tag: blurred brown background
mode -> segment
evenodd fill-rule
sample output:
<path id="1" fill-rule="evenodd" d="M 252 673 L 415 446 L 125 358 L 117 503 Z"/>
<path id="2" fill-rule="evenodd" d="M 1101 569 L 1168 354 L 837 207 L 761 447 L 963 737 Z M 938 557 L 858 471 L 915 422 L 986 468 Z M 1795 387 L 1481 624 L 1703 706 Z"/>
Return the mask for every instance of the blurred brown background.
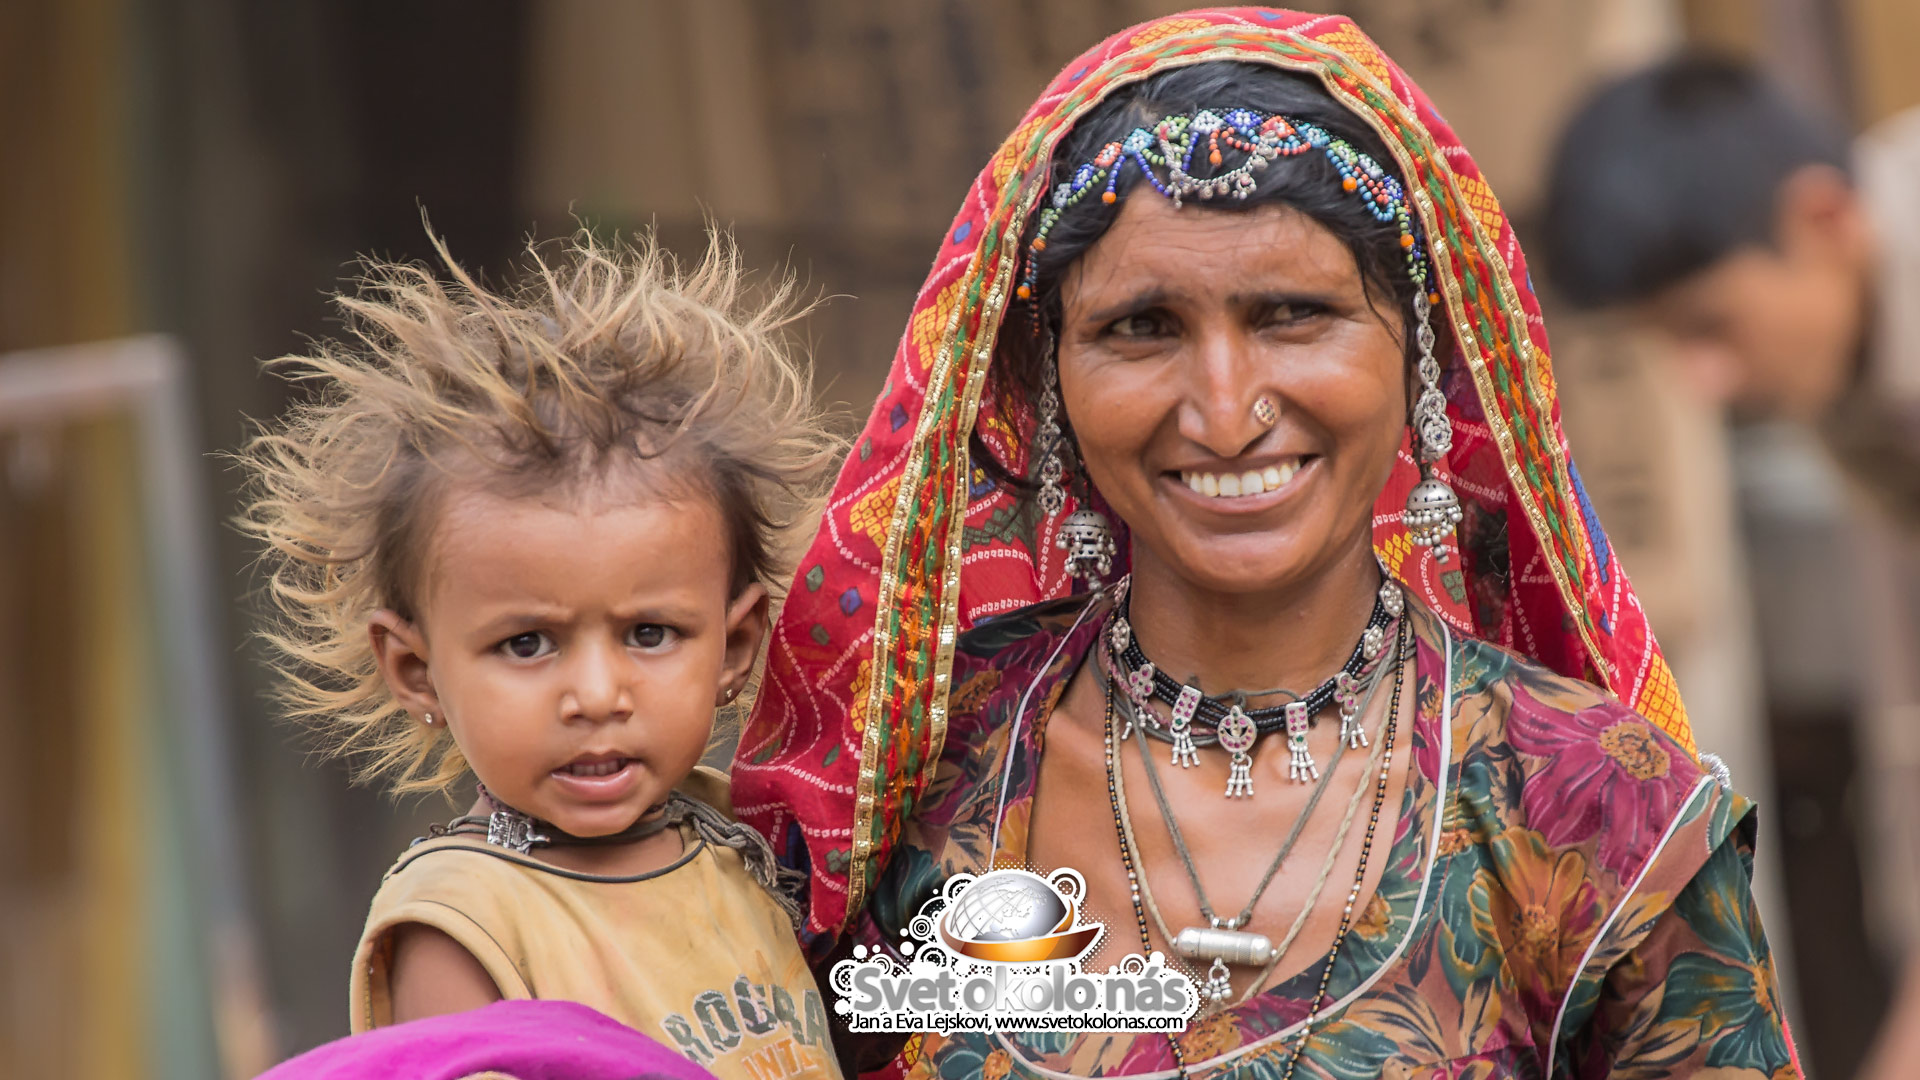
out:
<path id="1" fill-rule="evenodd" d="M 231 527 L 236 476 L 214 456 L 285 405 L 286 385 L 261 377 L 260 362 L 334 329 L 327 301 L 359 253 L 425 258 L 422 208 L 465 265 L 500 272 L 530 234 L 651 226 L 682 250 L 696 245 L 706 213 L 732 227 L 756 266 L 793 268 L 834 299 L 808 326 L 822 385 L 858 413 L 876 390 L 940 232 L 984 159 L 1059 65 L 1106 34 L 1183 5 L 1132 0 L 385 0 L 11 0 L 0 7 L 0 795 L 0 1076 L 238 1077 L 346 1031 L 346 964 L 380 872 L 447 804 L 395 804 L 316 760 L 265 704 L 249 550 Z M 1769 807 L 1761 900 L 1796 981 L 1798 1035 L 1817 1076 L 1851 1074 L 1885 1002 L 1885 974 L 1865 906 L 1850 721 L 1849 588 L 1831 555 L 1851 534 L 1819 463 L 1777 433 L 1728 433 L 1652 376 L 1650 346 L 1594 322 L 1553 322 L 1568 427 L 1596 501 L 1674 659 L 1705 747 L 1725 751 L 1741 784 Z M 1352 15 L 1432 94 L 1526 231 L 1549 142 L 1574 97 L 1601 75 L 1691 42 L 1758 56 L 1808 100 L 1852 128 L 1920 101 L 1920 5 L 1911 0 L 1356 0 L 1326 6 Z"/>

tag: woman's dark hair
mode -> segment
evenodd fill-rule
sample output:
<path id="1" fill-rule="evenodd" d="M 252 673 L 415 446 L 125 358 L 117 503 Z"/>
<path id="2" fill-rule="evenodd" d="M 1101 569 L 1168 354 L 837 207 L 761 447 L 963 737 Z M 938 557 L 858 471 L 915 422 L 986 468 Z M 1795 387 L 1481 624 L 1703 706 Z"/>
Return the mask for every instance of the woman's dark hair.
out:
<path id="1" fill-rule="evenodd" d="M 1312 123 L 1357 148 L 1398 178 L 1396 163 L 1372 128 L 1334 99 L 1316 78 L 1261 64 L 1217 60 L 1172 70 L 1115 91 L 1064 136 L 1053 158 L 1048 192 L 1109 143 L 1122 141 L 1135 128 L 1148 127 L 1167 115 L 1240 107 Z M 1145 182 L 1137 166 L 1122 169 L 1114 204 L 1087 197 L 1063 214 L 1051 231 L 1037 264 L 1032 299 L 1011 305 L 997 341 L 987 389 L 995 408 L 1008 422 L 1030 428 L 1052 341 L 1062 320 L 1061 285 L 1068 271 L 1111 226 L 1133 189 Z M 1326 228 L 1354 254 L 1367 295 L 1376 307 L 1409 311 L 1415 294 L 1397 224 L 1377 220 L 1356 195 L 1343 189 L 1341 175 L 1322 152 L 1279 157 L 1254 175 L 1258 185 L 1247 197 L 1185 202 L 1187 212 L 1244 212 L 1270 205 L 1288 205 Z M 973 461 L 995 481 L 1026 492 L 1035 485 L 1015 474 L 975 431 L 971 444 Z M 1241 162 L 1237 153 L 1231 151 L 1218 171 L 1231 170 Z M 1021 249 L 1025 258 L 1037 220 L 1028 223 Z M 1071 446 L 1070 425 L 1060 418 Z"/>

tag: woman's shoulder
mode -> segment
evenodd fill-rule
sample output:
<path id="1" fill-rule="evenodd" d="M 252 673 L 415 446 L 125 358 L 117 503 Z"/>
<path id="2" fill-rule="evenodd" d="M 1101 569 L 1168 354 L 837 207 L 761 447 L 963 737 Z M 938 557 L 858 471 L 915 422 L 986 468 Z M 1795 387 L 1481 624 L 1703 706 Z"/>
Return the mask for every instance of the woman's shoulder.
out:
<path id="1" fill-rule="evenodd" d="M 951 713 L 960 714 L 975 710 L 1002 685 L 1028 685 L 1051 668 L 1066 671 L 1075 667 L 1073 650 L 1058 647 L 1074 636 L 1076 627 L 1090 634 L 1090 623 L 1082 618 L 1095 599 L 1089 593 L 1043 601 L 977 622 L 957 637 L 952 674 Z"/>
<path id="2" fill-rule="evenodd" d="M 1456 636 L 1449 666 L 1451 764 L 1457 773 L 1459 824 L 1485 843 L 1497 837 L 1525 837 L 1525 843 L 1557 861 L 1571 853 L 1618 889 L 1629 889 L 1677 842 L 1700 861 L 1749 815 L 1751 803 L 1715 782 L 1693 752 L 1668 732 L 1594 684 L 1556 672 L 1490 642 Z"/>
<path id="3" fill-rule="evenodd" d="M 1069 633 L 1095 598 L 1093 594 L 1082 593 L 1038 602 L 1004 613 L 977 619 L 971 627 L 959 635 L 956 645 L 956 658 L 965 657 L 979 665 L 1004 662 L 1010 650 L 1038 639 L 1055 640 Z"/>
<path id="4" fill-rule="evenodd" d="M 1617 759 L 1640 780 L 1668 780 L 1689 787 L 1704 774 L 1694 754 L 1666 729 L 1627 706 L 1606 689 L 1587 680 L 1565 675 L 1501 645 L 1455 632 L 1447 669 L 1456 757 L 1480 745 L 1511 745 L 1514 749 L 1536 754 L 1579 731 L 1614 732 L 1607 743 L 1622 753 L 1645 755 L 1628 766 L 1625 758 Z"/>

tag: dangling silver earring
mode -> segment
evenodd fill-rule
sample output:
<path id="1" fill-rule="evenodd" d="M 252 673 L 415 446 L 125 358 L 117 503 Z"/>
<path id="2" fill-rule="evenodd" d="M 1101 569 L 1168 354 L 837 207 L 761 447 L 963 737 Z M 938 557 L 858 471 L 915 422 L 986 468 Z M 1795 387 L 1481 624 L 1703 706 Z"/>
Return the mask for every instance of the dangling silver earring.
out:
<path id="1" fill-rule="evenodd" d="M 1057 515 L 1063 509 L 1066 497 L 1064 483 L 1066 467 L 1061 455 L 1064 439 L 1059 420 L 1061 402 L 1058 390 L 1057 368 L 1053 355 L 1052 338 L 1049 334 L 1043 365 L 1043 386 L 1037 407 L 1036 448 L 1043 453 L 1039 474 L 1041 483 L 1039 503 L 1043 513 L 1050 517 Z"/>
<path id="2" fill-rule="evenodd" d="M 1412 421 L 1421 478 L 1409 494 L 1402 520 L 1414 545 L 1433 547 L 1436 562 L 1445 563 L 1449 557 L 1445 542 L 1464 517 L 1456 492 L 1434 473 L 1433 462 L 1443 459 L 1451 448 L 1452 433 L 1444 395 L 1439 388 L 1440 366 L 1434 355 L 1436 337 L 1430 322 L 1431 303 L 1424 289 L 1415 295 L 1414 307 L 1417 320 L 1416 339 L 1420 349 L 1418 370 L 1423 389 L 1413 409 Z"/>
<path id="3" fill-rule="evenodd" d="M 1104 579 L 1111 574 L 1113 557 L 1117 551 L 1110 525 L 1103 514 L 1083 507 L 1068 515 L 1059 528 L 1055 547 L 1067 552 L 1068 571 L 1072 576 L 1086 580 L 1091 590 L 1097 592 L 1104 588 Z"/>
<path id="4" fill-rule="evenodd" d="M 1057 360 L 1054 354 L 1053 339 L 1049 333 L 1043 360 L 1043 385 L 1036 411 L 1036 446 L 1043 454 L 1039 475 L 1041 483 L 1039 505 L 1050 519 L 1065 509 L 1067 469 L 1064 455 L 1066 442 L 1059 418 L 1062 406 L 1058 386 Z M 1055 548 L 1065 552 L 1069 575 L 1086 581 L 1092 591 L 1100 591 L 1112 569 L 1112 560 L 1117 550 L 1110 525 L 1104 515 L 1085 506 L 1068 515 L 1057 530 Z"/>

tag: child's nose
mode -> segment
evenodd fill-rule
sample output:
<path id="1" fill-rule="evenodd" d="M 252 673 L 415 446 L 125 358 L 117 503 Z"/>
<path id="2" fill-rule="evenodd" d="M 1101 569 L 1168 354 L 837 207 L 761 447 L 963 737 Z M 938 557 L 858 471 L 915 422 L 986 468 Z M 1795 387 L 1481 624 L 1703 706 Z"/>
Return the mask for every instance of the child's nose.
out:
<path id="1" fill-rule="evenodd" d="M 624 719 L 631 715 L 633 705 L 631 689 L 624 673 L 623 657 L 618 650 L 590 647 L 576 651 L 574 669 L 568 693 L 562 704 L 564 719 L 597 722 Z"/>

